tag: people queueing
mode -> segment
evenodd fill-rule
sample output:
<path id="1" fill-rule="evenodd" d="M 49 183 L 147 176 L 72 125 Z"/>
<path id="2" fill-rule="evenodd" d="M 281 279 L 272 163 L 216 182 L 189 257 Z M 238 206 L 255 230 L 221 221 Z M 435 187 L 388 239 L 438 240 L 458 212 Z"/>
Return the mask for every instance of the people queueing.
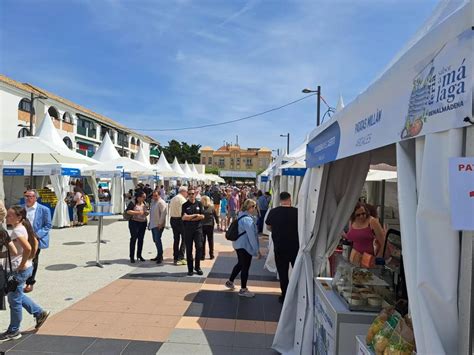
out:
<path id="1" fill-rule="evenodd" d="M 265 221 L 266 226 L 271 232 L 274 249 L 275 261 L 280 282 L 281 294 L 279 301 L 283 303 L 285 298 L 289 280 L 289 264 L 293 267 L 299 250 L 298 227 L 298 209 L 291 206 L 291 195 L 287 192 L 280 192 L 280 206 L 271 209 Z"/>
<path id="2" fill-rule="evenodd" d="M 193 187 L 188 190 L 188 201 L 183 204 L 182 209 L 182 217 L 184 228 L 184 235 L 186 247 L 186 252 L 188 271 L 188 276 L 193 276 L 193 261 L 194 263 L 194 269 L 198 275 L 203 275 L 203 272 L 200 267 L 200 263 L 202 255 L 203 234 L 202 231 L 202 221 L 204 218 L 202 202 L 196 200 L 195 191 Z M 193 243 L 195 248 L 195 257 L 193 260 Z"/>
<path id="3" fill-rule="evenodd" d="M 130 241 L 129 252 L 130 262 L 135 264 L 135 248 L 137 251 L 136 255 L 139 261 L 146 261 L 142 256 L 144 238 L 147 226 L 147 217 L 149 213 L 145 202 L 146 198 L 145 192 L 138 190 L 135 194 L 135 199 L 129 203 L 126 209 L 127 212 L 131 217 L 129 221 Z"/>
<path id="4" fill-rule="evenodd" d="M 38 239 L 27 217 L 27 213 L 26 209 L 20 206 L 14 206 L 8 209 L 6 217 L 7 222 L 13 229 L 10 237 L 6 231 L 2 232 L 0 236 L 0 243 L 2 246 L 0 257 L 10 259 L 7 263 L 7 271 L 14 273 L 17 283 L 8 293 L 8 302 L 10 306 L 10 323 L 6 331 L 0 335 L 0 343 L 21 338 L 20 328 L 22 319 L 22 314 L 23 308 L 35 318 L 36 322 L 35 329 L 39 329 L 44 323 L 49 316 L 49 312 L 45 311 L 31 299 L 24 294 L 24 287 L 27 280 L 32 276 L 33 270 L 32 259 L 35 257 L 38 246 Z M 10 254 L 10 258 L 6 253 Z"/>
<path id="5" fill-rule="evenodd" d="M 256 204 L 253 200 L 249 199 L 243 203 L 241 211 L 238 216 L 238 232 L 240 236 L 236 241 L 233 241 L 233 247 L 236 252 L 238 260 L 237 264 L 234 267 L 228 281 L 226 281 L 225 286 L 231 290 L 235 289 L 234 281 L 238 274 L 241 273 L 241 288 L 238 295 L 242 297 L 255 297 L 254 293 L 249 291 L 247 287 L 248 276 L 253 256 L 260 256 L 258 233 L 255 221 L 256 211 Z"/>
<path id="6" fill-rule="evenodd" d="M 163 254 L 162 235 L 165 228 L 167 212 L 167 205 L 165 201 L 161 197 L 159 191 L 155 190 L 152 194 L 152 199 L 150 207 L 150 215 L 149 226 L 148 226 L 152 233 L 153 240 L 157 249 L 157 256 L 150 261 L 156 261 L 157 264 L 161 264 L 163 261 Z"/>
<path id="7" fill-rule="evenodd" d="M 25 201 L 25 205 L 23 206 L 26 210 L 27 219 L 29 221 L 38 240 L 38 247 L 32 262 L 33 267 L 31 276 L 26 281 L 26 285 L 24 291 L 26 293 L 33 291 L 33 287 L 36 282 L 36 276 L 38 268 L 40 251 L 49 247 L 49 234 L 52 226 L 50 209 L 47 207 L 37 202 L 38 195 L 36 190 L 30 190 L 32 189 L 25 191 L 24 195 Z"/>
<path id="8" fill-rule="evenodd" d="M 259 234 L 263 232 L 263 226 L 265 217 L 269 206 L 269 202 L 267 198 L 264 195 L 260 189 L 257 193 L 257 206 L 259 215 L 257 225 Z"/>
<path id="9" fill-rule="evenodd" d="M 203 207 L 203 211 L 204 219 L 202 222 L 203 238 L 203 246 L 202 251 L 201 260 L 205 260 L 206 248 L 206 239 L 209 246 L 209 257 L 211 260 L 214 259 L 214 226 L 219 224 L 219 218 L 211 202 L 211 199 L 207 196 L 202 196 L 201 202 Z"/>
<path id="10" fill-rule="evenodd" d="M 178 190 L 178 194 L 172 198 L 169 204 L 170 222 L 173 232 L 173 237 L 174 241 L 173 246 L 173 256 L 175 265 L 186 265 L 185 255 L 185 251 L 184 228 L 182 218 L 182 208 L 183 204 L 187 201 L 188 192 L 188 188 L 185 186 L 180 186 Z"/>

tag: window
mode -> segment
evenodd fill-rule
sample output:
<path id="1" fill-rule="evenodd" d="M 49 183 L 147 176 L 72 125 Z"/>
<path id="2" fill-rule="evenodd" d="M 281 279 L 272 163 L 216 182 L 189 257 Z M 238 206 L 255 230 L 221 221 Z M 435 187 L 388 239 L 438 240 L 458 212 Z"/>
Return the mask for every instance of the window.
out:
<path id="1" fill-rule="evenodd" d="M 204 164 L 206 164 L 206 159 L 204 156 L 202 159 L 202 164 L 206 165 Z"/>
<path id="2" fill-rule="evenodd" d="M 220 167 L 224 167 L 225 165 L 225 159 L 224 158 L 220 158 L 219 161 L 219 165 Z"/>
<path id="3" fill-rule="evenodd" d="M 140 146 L 140 142 L 141 143 L 139 139 L 136 140 L 136 145 Z"/>
<path id="4" fill-rule="evenodd" d="M 233 166 L 234 164 L 234 158 L 230 158 L 230 165 Z"/>
<path id="5" fill-rule="evenodd" d="M 25 98 L 23 98 L 19 103 L 19 107 L 18 105 L 19 110 L 27 112 L 30 112 L 31 107 L 31 103 L 29 99 Z M 33 114 L 35 113 L 33 107 Z"/>
<path id="6" fill-rule="evenodd" d="M 251 158 L 247 158 L 246 161 L 246 166 L 248 167 L 252 166 L 252 159 Z"/>
<path id="7" fill-rule="evenodd" d="M 69 137 L 65 137 L 64 136 L 63 141 L 67 146 L 68 148 L 72 150 L 73 148 L 73 144 L 70 138 Z"/>
<path id="8" fill-rule="evenodd" d="M 240 158 L 237 158 L 236 161 L 237 165 L 240 165 Z"/>
<path id="9" fill-rule="evenodd" d="M 131 159 L 135 159 L 135 154 L 133 153 L 131 153 L 130 156 Z"/>
<path id="10" fill-rule="evenodd" d="M 129 145 L 128 140 L 128 136 L 124 133 L 122 132 L 118 132 L 118 136 L 117 143 L 119 146 L 127 147 L 128 149 Z"/>
<path id="11" fill-rule="evenodd" d="M 48 110 L 48 112 L 51 118 L 57 119 L 57 120 L 61 119 L 59 117 L 59 113 L 57 109 L 53 106 L 51 106 Z"/>
<path id="12" fill-rule="evenodd" d="M 208 157 L 208 164 L 211 165 L 212 165 L 212 157 Z"/>
<path id="13" fill-rule="evenodd" d="M 25 136 L 29 136 L 30 134 L 30 132 L 28 128 L 21 128 L 19 132 L 18 133 L 18 138 L 25 137 Z"/>
<path id="14" fill-rule="evenodd" d="M 131 144 L 133 145 L 137 144 L 135 142 L 135 138 L 133 137 L 131 137 Z"/>
<path id="15" fill-rule="evenodd" d="M 73 122 L 73 120 L 71 114 L 69 112 L 65 112 L 63 116 L 63 120 L 65 123 L 69 123 L 72 124 Z"/>

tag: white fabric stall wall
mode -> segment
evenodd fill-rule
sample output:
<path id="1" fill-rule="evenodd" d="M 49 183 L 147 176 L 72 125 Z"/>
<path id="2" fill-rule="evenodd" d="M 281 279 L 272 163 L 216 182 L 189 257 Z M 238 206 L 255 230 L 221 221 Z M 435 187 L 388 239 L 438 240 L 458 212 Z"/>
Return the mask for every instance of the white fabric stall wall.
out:
<path id="1" fill-rule="evenodd" d="M 289 284 L 285 300 L 280 317 L 272 348 L 283 354 L 312 354 L 313 306 L 313 265 L 311 255 L 311 251 L 314 239 L 312 238 L 319 193 L 323 172 L 323 166 L 312 169 L 308 169 L 303 180 L 299 194 L 298 219 L 298 227 L 300 248 Z M 309 342 L 302 343 L 303 338 L 310 339 Z"/>
<path id="2" fill-rule="evenodd" d="M 120 177 L 113 177 L 111 180 L 111 195 L 112 213 L 118 214 L 122 213 L 124 209 L 123 193 L 123 187 L 122 178 Z"/>
<path id="3" fill-rule="evenodd" d="M 3 161 L 0 161 L 0 199 L 1 201 L 5 201 L 5 195 L 3 179 Z"/>
<path id="4" fill-rule="evenodd" d="M 313 278 L 318 275 L 325 267 L 327 258 L 331 255 L 337 245 L 340 238 L 340 234 L 348 220 L 358 199 L 369 169 L 371 153 L 367 152 L 353 157 L 336 161 L 319 168 L 308 169 L 303 180 L 299 195 L 298 216 L 299 227 L 300 249 L 291 278 L 274 341 L 273 348 L 284 354 L 312 354 L 314 325 L 313 302 Z"/>
<path id="5" fill-rule="evenodd" d="M 458 286 L 460 247 L 459 232 L 451 230 L 448 179 L 448 158 L 462 155 L 462 129 L 453 129 L 445 132 L 432 134 L 397 144 L 397 154 L 398 188 L 400 207 L 400 219 L 405 271 L 411 313 L 413 321 L 418 354 L 458 354 Z"/>
<path id="6" fill-rule="evenodd" d="M 59 228 L 68 227 L 70 226 L 70 220 L 69 216 L 68 207 L 65 201 L 69 188 L 70 176 L 51 175 L 50 178 L 56 196 L 58 201 L 55 208 L 54 213 L 52 217 L 52 223 L 53 227 Z"/>
<path id="7" fill-rule="evenodd" d="M 98 191 L 98 184 L 95 177 L 93 176 L 89 176 L 85 179 L 87 179 L 87 182 L 91 188 L 95 203 L 99 202 Z M 94 210 L 97 211 L 97 210 L 98 209 Z"/>

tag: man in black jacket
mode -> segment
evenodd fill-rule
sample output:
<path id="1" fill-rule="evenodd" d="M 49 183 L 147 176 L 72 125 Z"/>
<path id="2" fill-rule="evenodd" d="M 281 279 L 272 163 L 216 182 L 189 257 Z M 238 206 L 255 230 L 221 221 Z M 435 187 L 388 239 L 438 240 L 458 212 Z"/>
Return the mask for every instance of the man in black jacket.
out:
<path id="1" fill-rule="evenodd" d="M 275 261 L 279 277 L 282 294 L 279 299 L 281 303 L 284 301 L 289 281 L 288 271 L 290 263 L 293 268 L 299 248 L 298 229 L 298 212 L 297 208 L 291 206 L 291 196 L 287 191 L 280 193 L 280 206 L 270 210 L 265 222 L 268 228 L 272 233 L 272 239 L 274 246 Z"/>

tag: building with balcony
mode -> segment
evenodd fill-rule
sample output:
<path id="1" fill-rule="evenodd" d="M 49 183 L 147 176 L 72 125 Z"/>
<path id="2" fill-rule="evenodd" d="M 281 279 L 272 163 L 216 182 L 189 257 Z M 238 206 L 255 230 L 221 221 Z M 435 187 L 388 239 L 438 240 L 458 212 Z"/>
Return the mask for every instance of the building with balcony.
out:
<path id="1" fill-rule="evenodd" d="M 151 162 L 156 162 L 159 142 L 150 137 L 131 130 L 109 118 L 94 112 L 73 102 L 33 85 L 19 82 L 0 74 L 0 142 L 9 140 L 15 137 L 26 136 L 30 134 L 30 112 L 32 112 L 33 131 L 48 112 L 61 137 L 69 148 L 87 156 L 91 157 L 100 145 L 107 132 L 115 145 L 120 155 L 134 158 L 140 146 L 149 154 Z M 31 101 L 31 93 L 34 97 L 46 95 L 47 99 L 35 99 L 32 108 Z"/>
<path id="2" fill-rule="evenodd" d="M 267 168 L 271 161 L 271 150 L 267 148 L 242 148 L 238 145 L 233 145 L 227 144 L 216 150 L 210 147 L 204 147 L 200 149 L 200 155 L 201 163 L 207 167 L 217 168 L 218 170 L 235 171 L 249 171 L 258 172 Z"/>

